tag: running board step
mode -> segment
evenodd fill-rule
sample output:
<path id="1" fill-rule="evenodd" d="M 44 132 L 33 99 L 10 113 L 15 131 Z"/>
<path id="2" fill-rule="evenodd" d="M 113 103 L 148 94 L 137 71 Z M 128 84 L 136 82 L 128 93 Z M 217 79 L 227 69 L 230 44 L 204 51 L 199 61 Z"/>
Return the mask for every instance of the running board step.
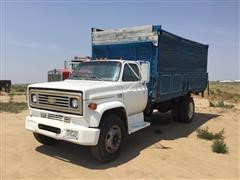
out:
<path id="1" fill-rule="evenodd" d="M 137 114 L 133 114 L 135 115 L 128 116 L 128 133 L 130 134 L 135 132 L 146 127 L 150 126 L 150 123 L 149 122 L 145 122 L 144 119 L 143 113 L 139 113 Z"/>

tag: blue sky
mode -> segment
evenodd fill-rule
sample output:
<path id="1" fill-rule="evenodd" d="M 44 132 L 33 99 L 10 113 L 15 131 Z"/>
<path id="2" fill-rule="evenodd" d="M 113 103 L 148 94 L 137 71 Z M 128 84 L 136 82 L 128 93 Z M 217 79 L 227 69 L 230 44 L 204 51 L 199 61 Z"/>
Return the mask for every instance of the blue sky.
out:
<path id="1" fill-rule="evenodd" d="M 25 83 L 47 81 L 47 71 L 56 68 L 62 68 L 65 60 L 77 56 L 91 55 L 91 42 L 90 33 L 91 27 L 104 28 L 102 29 L 144 25 L 151 24 L 162 25 L 162 28 L 173 33 L 205 44 L 209 44 L 208 69 L 210 80 L 233 79 L 239 79 L 239 71 L 240 67 L 239 62 L 239 1 L 222 1 L 217 3 L 213 1 L 200 1 L 196 2 L 192 1 L 143 1 L 139 2 L 135 1 L 130 2 L 126 1 L 122 2 L 106 1 L 83 2 L 71 1 L 23 1 L 1 1 L 1 79 L 10 79 L 15 83 Z"/>

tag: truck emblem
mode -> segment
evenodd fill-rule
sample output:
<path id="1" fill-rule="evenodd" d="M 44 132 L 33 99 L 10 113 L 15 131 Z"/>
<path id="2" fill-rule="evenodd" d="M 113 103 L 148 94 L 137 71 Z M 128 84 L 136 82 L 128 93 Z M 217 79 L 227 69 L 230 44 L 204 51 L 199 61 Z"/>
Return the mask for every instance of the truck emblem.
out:
<path id="1" fill-rule="evenodd" d="M 48 101 L 49 104 L 55 104 L 56 103 L 56 99 L 54 98 L 49 98 Z"/>

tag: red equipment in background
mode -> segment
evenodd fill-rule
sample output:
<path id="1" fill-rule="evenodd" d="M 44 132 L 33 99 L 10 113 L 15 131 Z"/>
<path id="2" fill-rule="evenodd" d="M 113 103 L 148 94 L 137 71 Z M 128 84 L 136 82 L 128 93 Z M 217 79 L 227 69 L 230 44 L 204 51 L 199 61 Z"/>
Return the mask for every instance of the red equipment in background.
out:
<path id="1" fill-rule="evenodd" d="M 75 56 L 73 60 L 67 61 L 64 62 L 64 69 L 56 69 L 48 71 L 48 82 L 55 81 L 61 81 L 66 79 L 70 76 L 73 71 L 81 62 L 90 60 L 90 58 L 89 56 L 83 57 L 79 57 Z"/>

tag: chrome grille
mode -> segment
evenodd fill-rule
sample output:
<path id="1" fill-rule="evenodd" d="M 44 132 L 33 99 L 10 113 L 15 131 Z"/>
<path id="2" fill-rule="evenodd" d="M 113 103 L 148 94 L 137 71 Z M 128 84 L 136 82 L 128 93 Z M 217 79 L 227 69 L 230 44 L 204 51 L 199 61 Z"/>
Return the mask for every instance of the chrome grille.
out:
<path id="1" fill-rule="evenodd" d="M 39 104 L 43 104 L 44 106 L 44 104 L 56 106 L 69 107 L 70 105 L 70 101 L 69 97 L 65 96 L 66 97 L 62 96 L 64 97 L 49 95 L 43 94 L 39 94 L 38 97 L 38 102 Z M 56 101 L 54 103 L 52 102 L 51 104 L 51 100 L 52 100 Z"/>
<path id="2" fill-rule="evenodd" d="M 79 92 L 68 92 L 53 90 L 37 89 L 33 88 L 35 89 L 30 89 L 29 97 L 29 101 L 30 107 L 36 108 L 43 109 L 60 112 L 69 113 L 79 114 L 82 115 L 82 94 Z M 77 99 L 79 106 L 76 108 L 71 107 L 70 102 L 72 98 Z M 37 95 L 37 102 L 35 103 L 34 104 L 31 100 L 32 94 Z"/>

